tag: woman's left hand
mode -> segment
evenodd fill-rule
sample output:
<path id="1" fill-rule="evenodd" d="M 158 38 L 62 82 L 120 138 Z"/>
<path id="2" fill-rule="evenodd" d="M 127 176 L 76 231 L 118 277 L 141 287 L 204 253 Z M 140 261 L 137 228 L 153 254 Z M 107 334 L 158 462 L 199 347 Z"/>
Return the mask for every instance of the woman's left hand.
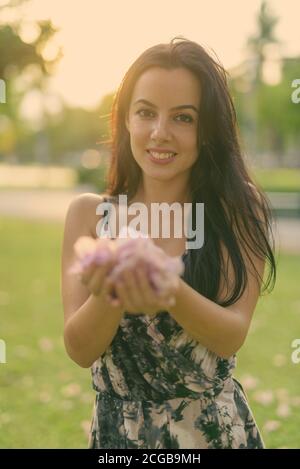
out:
<path id="1" fill-rule="evenodd" d="M 118 297 L 119 298 L 113 299 L 109 296 L 107 299 L 112 306 L 121 306 L 126 311 L 133 314 L 139 314 L 143 313 L 149 315 L 154 315 L 163 310 L 166 310 L 170 307 L 175 305 L 176 294 L 179 287 L 179 276 L 178 281 L 167 294 L 163 295 L 158 294 L 151 286 L 143 266 L 138 266 L 135 270 L 127 269 L 123 271 L 121 276 L 116 280 L 114 281 L 108 277 L 104 283 L 107 292 L 114 289 Z"/>

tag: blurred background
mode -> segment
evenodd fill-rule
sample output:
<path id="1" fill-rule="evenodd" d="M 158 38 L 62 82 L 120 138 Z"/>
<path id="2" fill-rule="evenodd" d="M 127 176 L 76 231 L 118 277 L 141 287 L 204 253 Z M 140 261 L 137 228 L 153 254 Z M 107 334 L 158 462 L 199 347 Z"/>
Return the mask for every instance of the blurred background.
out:
<path id="1" fill-rule="evenodd" d="M 238 355 L 237 377 L 242 382 L 268 448 L 300 448 L 300 365 L 293 341 L 300 337 L 300 306 L 299 283 L 300 239 L 300 55 L 299 28 L 300 6 L 298 0 L 205 1 L 187 0 L 183 3 L 172 0 L 145 2 L 136 0 L 101 2 L 94 0 L 71 2 L 59 0 L 0 0 L 0 242 L 1 250 L 0 273 L 0 448 L 85 448 L 94 399 L 89 370 L 81 369 L 68 358 L 63 345 L 63 313 L 60 294 L 60 261 L 64 219 L 70 200 L 80 192 L 103 192 L 109 157 L 109 120 L 113 96 L 126 70 L 142 51 L 158 42 L 166 42 L 179 34 L 215 51 L 229 73 L 229 82 L 237 111 L 244 152 L 254 178 L 270 199 L 276 222 L 278 280 L 273 293 L 260 298 L 247 341 Z"/>

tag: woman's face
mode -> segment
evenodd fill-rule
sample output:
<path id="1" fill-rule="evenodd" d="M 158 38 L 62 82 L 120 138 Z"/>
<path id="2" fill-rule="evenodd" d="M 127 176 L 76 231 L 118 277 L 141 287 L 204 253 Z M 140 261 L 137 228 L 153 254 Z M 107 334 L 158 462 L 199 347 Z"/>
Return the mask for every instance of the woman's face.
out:
<path id="1" fill-rule="evenodd" d="M 198 80 L 189 70 L 182 68 L 168 70 L 158 67 L 153 67 L 142 74 L 137 81 L 134 88 L 126 121 L 126 126 L 130 134 L 130 140 L 133 156 L 143 172 L 145 176 L 165 181 L 174 178 L 181 174 L 186 176 L 198 156 L 197 133 L 200 103 L 200 85 Z M 155 149 L 165 151 L 159 155 L 164 159 L 158 159 Z M 177 153 L 167 160 L 165 152 Z M 149 149 L 154 150 L 150 154 Z"/>

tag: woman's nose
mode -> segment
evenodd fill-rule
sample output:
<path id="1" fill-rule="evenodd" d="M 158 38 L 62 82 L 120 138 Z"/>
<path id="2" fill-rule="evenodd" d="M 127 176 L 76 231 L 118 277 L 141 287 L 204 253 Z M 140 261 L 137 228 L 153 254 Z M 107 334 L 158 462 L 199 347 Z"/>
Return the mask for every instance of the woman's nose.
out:
<path id="1" fill-rule="evenodd" d="M 153 122 L 152 134 L 152 138 L 161 139 L 167 139 L 170 135 L 170 130 L 169 128 L 167 119 L 166 119 L 162 117 L 157 119 Z"/>

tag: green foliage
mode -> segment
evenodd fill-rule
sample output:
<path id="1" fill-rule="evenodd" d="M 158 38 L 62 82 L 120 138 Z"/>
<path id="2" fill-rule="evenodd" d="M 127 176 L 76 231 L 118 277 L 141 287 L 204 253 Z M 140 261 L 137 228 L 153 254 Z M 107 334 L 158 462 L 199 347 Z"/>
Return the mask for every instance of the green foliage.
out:
<path id="1" fill-rule="evenodd" d="M 50 151 L 53 160 L 59 163 L 66 153 L 78 153 L 90 148 L 100 149 L 102 144 L 108 141 L 110 137 L 110 113 L 113 95 L 109 94 L 104 97 L 99 105 L 93 110 L 87 110 L 80 108 L 72 108 L 65 106 L 58 118 L 49 116 L 47 125 L 45 129 L 45 134 L 48 138 L 50 147 Z M 69 164 L 76 166 L 76 162 L 69 161 Z"/>
<path id="2" fill-rule="evenodd" d="M 106 167 L 104 166 L 100 166 L 99 168 L 95 169 L 86 169 L 88 168 L 79 167 L 77 171 L 78 177 L 78 183 L 81 184 L 92 184 L 96 192 L 100 193 L 105 192 L 106 188 Z"/>
<path id="3" fill-rule="evenodd" d="M 21 38 L 19 34 L 19 29 L 22 24 L 8 25 L 0 25 L 0 78 L 12 80 L 21 74 L 26 68 L 27 66 L 35 64 L 40 69 L 44 78 L 48 74 L 61 56 L 60 51 L 53 60 L 46 60 L 43 55 L 43 50 L 47 43 L 57 31 L 49 20 L 36 22 L 39 29 L 39 35 L 33 43 L 25 43 Z"/>
<path id="4" fill-rule="evenodd" d="M 269 136 L 270 146 L 272 151 L 284 151 L 292 139 L 296 143 L 299 139 L 300 117 L 300 109 L 291 99 L 291 95 L 293 90 L 291 86 L 292 82 L 299 74 L 299 67 L 296 66 L 296 61 L 288 61 L 284 64 L 282 80 L 278 85 L 272 86 L 262 83 L 259 86 L 257 98 L 257 122 L 260 129 L 261 141 L 262 148 Z M 280 140 L 282 143 L 280 146 Z"/>
<path id="5" fill-rule="evenodd" d="M 263 153 L 268 153 L 272 156 L 274 166 L 290 166 L 288 152 L 293 153 L 295 162 L 299 161 L 299 150 L 300 139 L 299 135 L 300 121 L 300 104 L 296 104 L 292 102 L 291 97 L 293 90 L 292 85 L 293 79 L 300 77 L 299 59 L 294 58 L 292 59 L 283 59 L 282 70 L 282 78 L 279 84 L 272 85 L 262 82 L 257 83 L 255 89 L 249 90 L 245 92 L 240 90 L 240 83 L 247 79 L 244 77 L 235 77 L 230 80 L 230 88 L 233 95 L 237 113 L 238 121 L 242 136 L 242 140 L 247 149 L 250 146 L 257 156 L 256 165 L 259 161 L 259 155 Z"/>
<path id="6" fill-rule="evenodd" d="M 46 79 L 53 70 L 61 56 L 61 52 L 58 51 L 56 57 L 52 60 L 46 60 L 43 55 L 43 51 L 50 39 L 54 36 L 57 31 L 49 20 L 36 22 L 39 33 L 37 37 L 32 43 L 27 43 L 22 40 L 19 32 L 22 24 L 18 23 L 7 25 L 0 24 L 0 78 L 4 80 L 6 85 L 6 102 L 1 104 L 1 113 L 5 117 L 0 116 L 0 139 L 1 143 L 0 148 L 0 153 L 8 154 L 17 153 L 22 156 L 26 151 L 26 147 L 31 149 L 29 151 L 32 160 L 32 150 L 34 143 L 34 133 L 28 124 L 21 117 L 19 112 L 22 101 L 27 92 L 34 90 L 42 90 Z M 23 78 L 27 73 L 27 79 Z M 19 86 L 22 80 L 22 87 Z"/>

